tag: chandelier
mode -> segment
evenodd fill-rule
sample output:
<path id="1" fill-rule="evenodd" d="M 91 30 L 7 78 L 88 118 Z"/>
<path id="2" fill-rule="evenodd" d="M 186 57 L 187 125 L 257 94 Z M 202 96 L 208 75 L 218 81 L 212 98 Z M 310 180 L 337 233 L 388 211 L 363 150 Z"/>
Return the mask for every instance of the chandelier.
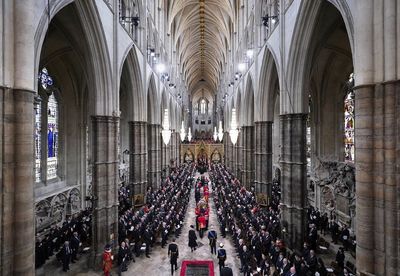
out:
<path id="1" fill-rule="evenodd" d="M 168 145 L 169 142 L 171 137 L 171 130 L 169 128 L 169 114 L 168 109 L 165 109 L 164 112 L 164 119 L 162 127 L 164 127 L 163 128 L 161 132 L 163 140 L 165 145 Z"/>
<path id="2" fill-rule="evenodd" d="M 190 142 L 192 138 L 191 129 L 189 126 L 188 135 L 188 141 Z"/>
<path id="3" fill-rule="evenodd" d="M 217 129 L 218 128 L 214 127 L 214 131 L 213 138 L 215 142 L 217 142 L 218 136 Z"/>
<path id="4" fill-rule="evenodd" d="M 223 138 L 223 134 L 222 121 L 219 121 L 218 137 L 218 140 L 221 142 Z"/>
<path id="5" fill-rule="evenodd" d="M 237 141 L 239 133 L 239 130 L 237 125 L 236 116 L 236 110 L 234 107 L 232 110 L 232 114 L 231 127 L 229 132 L 232 144 L 235 145 Z"/>
<path id="6" fill-rule="evenodd" d="M 185 139 L 185 135 L 186 136 L 184 125 L 184 121 L 182 121 L 182 123 L 180 132 L 180 136 L 182 143 Z"/>

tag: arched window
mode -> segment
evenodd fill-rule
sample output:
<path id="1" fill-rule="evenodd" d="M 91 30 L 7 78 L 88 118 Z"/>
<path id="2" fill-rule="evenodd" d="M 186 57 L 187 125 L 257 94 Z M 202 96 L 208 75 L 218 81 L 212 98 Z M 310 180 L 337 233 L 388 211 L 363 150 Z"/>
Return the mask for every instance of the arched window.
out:
<path id="1" fill-rule="evenodd" d="M 47 111 L 48 109 L 47 120 L 47 149 L 48 147 L 47 156 L 47 179 L 53 179 L 57 177 L 58 153 L 58 128 L 59 130 L 58 123 L 58 104 L 53 93 L 48 99 L 48 106 Z"/>
<path id="2" fill-rule="evenodd" d="M 59 105 L 54 93 L 53 81 L 46 68 L 43 68 L 39 74 L 39 94 L 36 99 L 35 114 L 35 178 L 36 182 L 43 182 L 57 178 L 59 139 Z"/>
<path id="3" fill-rule="evenodd" d="M 42 115 L 42 102 L 41 104 L 42 99 L 38 96 L 37 101 L 35 108 L 35 178 L 36 182 L 40 182 L 41 180 L 41 141 Z"/>
<path id="4" fill-rule="evenodd" d="M 344 101 L 344 143 L 345 161 L 353 162 L 355 153 L 354 137 L 355 115 L 355 97 L 353 89 L 354 85 L 353 73 L 351 73 L 347 85 L 347 92 Z"/>
<path id="5" fill-rule="evenodd" d="M 307 116 L 306 127 L 306 150 L 307 168 L 307 172 L 310 172 L 311 170 L 311 111 L 312 99 L 310 94 L 309 96 L 309 103 L 308 107 L 309 111 Z"/>
<path id="6" fill-rule="evenodd" d="M 206 102 L 203 98 L 201 101 L 201 109 L 200 107 L 201 111 L 201 114 L 205 114 L 206 112 Z"/>

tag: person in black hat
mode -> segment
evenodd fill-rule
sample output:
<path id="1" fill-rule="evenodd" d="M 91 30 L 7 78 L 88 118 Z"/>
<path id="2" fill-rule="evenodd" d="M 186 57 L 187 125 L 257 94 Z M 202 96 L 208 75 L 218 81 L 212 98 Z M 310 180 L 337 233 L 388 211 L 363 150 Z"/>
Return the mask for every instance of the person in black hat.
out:
<path id="1" fill-rule="evenodd" d="M 174 240 L 173 238 L 172 243 L 169 244 L 168 251 L 168 256 L 170 257 L 171 271 L 171 275 L 173 275 L 174 270 L 177 270 L 177 260 L 179 256 L 179 253 L 178 246 L 175 242 L 175 238 Z"/>
<path id="2" fill-rule="evenodd" d="M 192 252 L 197 249 L 195 248 L 198 246 L 197 242 L 197 238 L 196 233 L 194 229 L 194 227 L 195 226 L 191 225 L 191 229 L 189 231 L 189 241 L 188 245 L 191 249 L 191 253 Z"/>

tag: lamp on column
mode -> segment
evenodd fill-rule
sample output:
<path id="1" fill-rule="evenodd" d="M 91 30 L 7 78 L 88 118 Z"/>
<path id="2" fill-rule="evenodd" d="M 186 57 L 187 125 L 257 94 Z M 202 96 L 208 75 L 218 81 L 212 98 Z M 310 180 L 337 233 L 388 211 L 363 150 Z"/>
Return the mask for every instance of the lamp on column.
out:
<path id="1" fill-rule="evenodd" d="M 236 110 L 234 107 L 232 110 L 232 114 L 231 127 L 229 132 L 232 144 L 235 145 L 237 141 L 239 132 L 237 125 L 236 116 Z"/>
<path id="2" fill-rule="evenodd" d="M 218 138 L 220 142 L 221 142 L 223 138 L 223 134 L 222 121 L 219 121 L 218 137 Z"/>
<path id="3" fill-rule="evenodd" d="M 184 121 L 182 121 L 182 123 L 180 132 L 180 136 L 182 143 L 185 139 L 185 135 L 186 136 L 184 125 Z"/>
<path id="4" fill-rule="evenodd" d="M 188 141 L 190 142 L 192 138 L 191 129 L 189 126 L 188 135 Z"/>
<path id="5" fill-rule="evenodd" d="M 215 142 L 217 142 L 218 136 L 217 129 L 218 128 L 214 127 L 214 131 L 213 138 Z"/>
<path id="6" fill-rule="evenodd" d="M 163 128 L 161 132 L 163 140 L 165 145 L 168 145 L 169 142 L 171 137 L 171 130 L 169 128 L 169 116 L 168 109 L 165 109 L 164 111 L 164 115 Z"/>

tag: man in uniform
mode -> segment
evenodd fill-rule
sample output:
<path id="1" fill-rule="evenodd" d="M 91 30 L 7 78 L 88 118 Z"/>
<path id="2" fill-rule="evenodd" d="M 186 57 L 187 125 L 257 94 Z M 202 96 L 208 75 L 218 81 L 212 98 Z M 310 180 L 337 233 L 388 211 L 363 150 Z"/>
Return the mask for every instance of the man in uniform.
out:
<path id="1" fill-rule="evenodd" d="M 175 238 L 174 240 L 173 238 L 172 243 L 169 244 L 168 249 L 168 256 L 170 257 L 171 271 L 171 275 L 173 275 L 174 270 L 177 270 L 177 260 L 179 256 L 179 253 L 178 246 L 175 242 Z"/>
<path id="2" fill-rule="evenodd" d="M 221 242 L 220 244 L 220 248 L 218 250 L 217 256 L 219 260 L 219 265 L 220 273 L 221 275 L 221 271 L 224 266 L 225 268 L 226 254 L 226 250 L 224 249 L 223 248 L 224 245 Z"/>
<path id="3" fill-rule="evenodd" d="M 217 235 L 216 231 L 212 228 L 211 229 L 208 233 L 209 245 L 210 243 L 211 254 L 216 254 L 216 247 L 217 239 Z"/>

